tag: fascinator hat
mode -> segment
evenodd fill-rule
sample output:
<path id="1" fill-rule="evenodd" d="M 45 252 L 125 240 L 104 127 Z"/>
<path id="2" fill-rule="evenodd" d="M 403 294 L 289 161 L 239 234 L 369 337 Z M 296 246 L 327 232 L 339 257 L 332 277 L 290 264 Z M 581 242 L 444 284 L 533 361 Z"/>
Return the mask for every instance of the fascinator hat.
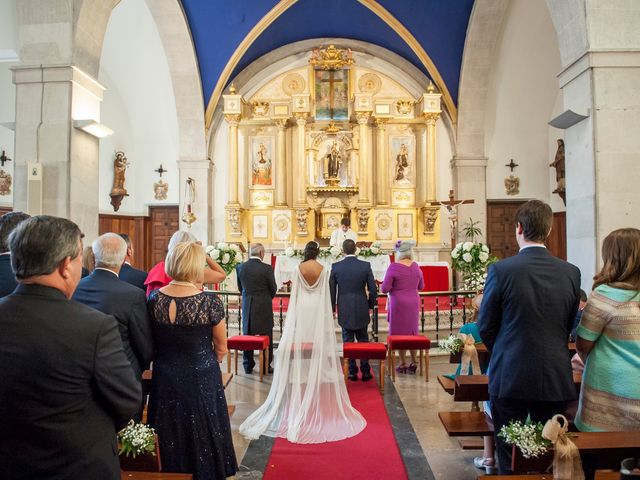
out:
<path id="1" fill-rule="evenodd" d="M 410 250 L 414 247 L 416 246 L 416 241 L 412 240 L 408 240 L 404 241 L 399 239 L 396 243 L 394 248 L 396 252 L 406 252 Z"/>

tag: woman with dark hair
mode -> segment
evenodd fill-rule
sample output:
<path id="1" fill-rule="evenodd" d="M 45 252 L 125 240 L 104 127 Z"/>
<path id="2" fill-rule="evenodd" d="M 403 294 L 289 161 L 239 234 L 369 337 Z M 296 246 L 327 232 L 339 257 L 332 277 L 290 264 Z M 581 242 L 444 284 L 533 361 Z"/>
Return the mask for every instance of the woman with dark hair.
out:
<path id="1" fill-rule="evenodd" d="M 250 415 L 240 427 L 240 433 L 249 439 L 256 439 L 263 435 L 285 438 L 294 443 L 318 443 L 336 441 L 355 436 L 365 428 L 367 422 L 351 404 L 347 392 L 339 356 L 329 289 L 329 270 L 316 260 L 320 250 L 317 242 L 308 242 L 304 250 L 304 261 L 300 264 L 292 283 L 291 298 L 281 339 L 275 355 L 274 377 L 268 397 L 262 406 Z"/>
<path id="2" fill-rule="evenodd" d="M 576 349 L 585 363 L 579 405 L 575 423 L 580 431 L 627 431 L 640 429 L 640 383 L 637 378 L 640 367 L 640 230 L 632 228 L 614 230 L 604 240 L 602 248 L 603 268 L 594 277 L 593 291 L 585 306 L 577 332 Z"/>

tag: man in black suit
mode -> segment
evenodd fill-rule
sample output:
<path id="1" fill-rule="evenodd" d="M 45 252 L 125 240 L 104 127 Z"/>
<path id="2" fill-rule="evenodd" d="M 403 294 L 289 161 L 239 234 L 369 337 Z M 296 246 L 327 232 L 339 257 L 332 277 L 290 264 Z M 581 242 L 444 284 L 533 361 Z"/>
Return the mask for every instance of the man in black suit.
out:
<path id="1" fill-rule="evenodd" d="M 142 270 L 132 267 L 131 263 L 133 262 L 134 252 L 132 244 L 129 235 L 124 233 L 119 233 L 119 236 L 123 238 L 127 246 L 126 256 L 123 264 L 120 270 L 119 277 L 122 280 L 141 289 L 146 292 L 145 281 L 148 275 L 148 273 Z"/>
<path id="2" fill-rule="evenodd" d="M 139 382 L 143 372 L 149 366 L 153 353 L 152 335 L 144 291 L 119 279 L 118 275 L 127 250 L 126 243 L 117 233 L 105 233 L 93 242 L 92 247 L 95 258 L 95 270 L 88 276 L 81 279 L 72 299 L 113 317 L 117 320 L 124 349 Z M 142 403 L 139 414 L 135 419 L 139 421 L 142 408 Z"/>
<path id="3" fill-rule="evenodd" d="M 141 388 L 126 357 L 115 319 L 70 299 L 80 279 L 82 242 L 79 227 L 69 220 L 47 216 L 36 216 L 22 222 L 11 235 L 9 241 L 12 265 L 19 283 L 14 293 L 0 300 L 0 378 L 0 478 L 16 480 L 43 478 L 88 479 L 121 479 L 115 434 L 137 411 L 141 397 Z"/>
<path id="4" fill-rule="evenodd" d="M 11 264 L 8 240 L 10 234 L 17 226 L 21 222 L 30 216 L 22 212 L 9 212 L 0 217 L 0 298 L 1 298 L 13 292 L 17 285 L 14 273 L 11 267 Z"/>
<path id="5" fill-rule="evenodd" d="M 360 342 L 369 342 L 367 329 L 370 319 L 369 310 L 374 307 L 377 297 L 377 289 L 370 263 L 357 259 L 355 242 L 349 238 L 343 242 L 342 248 L 346 258 L 333 264 L 330 276 L 330 292 L 333 312 L 338 305 L 338 322 L 342 329 L 342 336 L 343 342 L 352 342 L 356 340 Z M 363 381 L 369 381 L 372 377 L 368 360 L 364 359 L 359 362 Z M 354 359 L 349 359 L 349 380 L 357 381 L 358 368 Z"/>
<path id="6" fill-rule="evenodd" d="M 239 290 L 242 294 L 243 335 L 268 335 L 270 339 L 269 347 L 268 372 L 273 373 L 271 365 L 273 358 L 273 324 L 274 326 L 272 300 L 277 292 L 277 288 L 273 270 L 271 266 L 263 262 L 264 254 L 263 244 L 257 243 L 251 246 L 249 260 L 236 267 Z M 243 356 L 243 362 L 245 373 L 250 374 L 255 366 L 253 351 L 244 351 Z"/>
<path id="7" fill-rule="evenodd" d="M 520 207 L 516 214 L 516 238 L 521 250 L 517 255 L 500 261 L 489 268 L 477 324 L 481 338 L 491 352 L 489 371 L 489 390 L 500 474 L 511 474 L 511 449 L 496 433 L 511 420 L 525 420 L 529 414 L 533 421 L 546 422 L 553 414 L 565 412 L 567 403 L 577 398 L 572 377 L 571 358 L 567 343 L 580 298 L 580 273 L 578 268 L 551 255 L 543 245 L 551 230 L 553 215 L 550 207 L 541 201 L 531 200 Z"/>

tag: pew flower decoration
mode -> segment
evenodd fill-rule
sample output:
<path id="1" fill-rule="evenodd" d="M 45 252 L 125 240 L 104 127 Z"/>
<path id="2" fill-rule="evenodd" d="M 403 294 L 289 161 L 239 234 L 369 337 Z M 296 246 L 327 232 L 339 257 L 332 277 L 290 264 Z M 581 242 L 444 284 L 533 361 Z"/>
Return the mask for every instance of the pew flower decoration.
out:
<path id="1" fill-rule="evenodd" d="M 529 419 L 524 423 L 520 421 L 510 421 L 509 425 L 504 425 L 498 434 L 507 444 L 516 445 L 521 451 L 524 458 L 536 458 L 545 453 L 551 445 L 551 442 L 542 436 L 543 426 L 542 422 L 533 422 Z"/>
<path id="2" fill-rule="evenodd" d="M 463 340 L 454 334 L 451 334 L 448 338 L 439 341 L 439 348 L 451 354 L 456 354 L 462 349 L 464 344 Z"/>
<path id="3" fill-rule="evenodd" d="M 480 222 L 474 222 L 471 218 L 463 229 L 467 241 L 458 243 L 451 252 L 452 261 L 452 265 L 454 269 L 462 273 L 463 280 L 465 289 L 479 291 L 483 290 L 487 275 L 486 274 L 488 266 L 497 261 L 497 258 L 491 255 L 488 246 L 480 242 L 475 242 L 475 237 L 480 236 L 481 232 L 477 225 Z"/>
<path id="4" fill-rule="evenodd" d="M 205 250 L 207 255 L 219 264 L 228 276 L 234 270 L 236 265 L 242 262 L 243 258 L 239 247 L 235 244 L 228 244 L 224 242 L 220 242 L 215 245 L 207 246 Z"/>
<path id="5" fill-rule="evenodd" d="M 134 423 L 132 419 L 129 424 L 118 433 L 119 449 L 119 454 L 134 458 L 139 455 L 150 454 L 155 456 L 156 442 L 155 432 L 153 428 L 141 423 Z"/>

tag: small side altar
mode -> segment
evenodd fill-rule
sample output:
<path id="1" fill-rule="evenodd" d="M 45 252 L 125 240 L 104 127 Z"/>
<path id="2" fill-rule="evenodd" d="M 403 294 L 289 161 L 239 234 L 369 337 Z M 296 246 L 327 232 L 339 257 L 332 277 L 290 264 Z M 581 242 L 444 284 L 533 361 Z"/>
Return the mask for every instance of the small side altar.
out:
<path id="1" fill-rule="evenodd" d="M 287 283 L 293 280 L 295 274 L 295 270 L 302 261 L 299 257 L 292 257 L 285 255 L 278 255 L 276 259 L 274 275 L 278 288 Z M 372 257 L 357 257 L 361 260 L 368 261 L 371 265 L 375 280 L 379 282 L 383 281 L 386 271 L 391 263 L 389 255 L 381 255 Z M 332 264 L 343 259 L 345 257 L 335 257 L 331 256 L 329 257 L 318 258 L 318 261 L 326 268 L 330 269 Z"/>

